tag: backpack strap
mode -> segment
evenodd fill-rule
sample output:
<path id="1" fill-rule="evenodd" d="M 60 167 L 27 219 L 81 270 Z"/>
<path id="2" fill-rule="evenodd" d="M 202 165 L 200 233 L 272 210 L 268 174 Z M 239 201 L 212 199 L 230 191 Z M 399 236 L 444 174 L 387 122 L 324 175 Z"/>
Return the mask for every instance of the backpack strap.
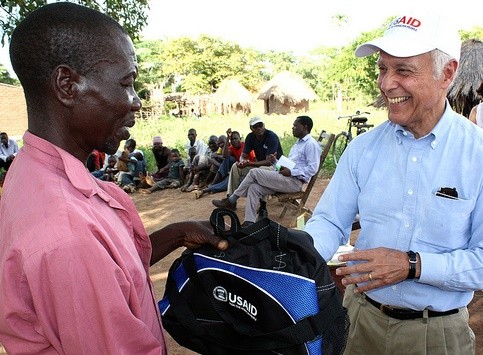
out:
<path id="1" fill-rule="evenodd" d="M 210 218 L 210 222 L 212 227 L 214 231 L 214 234 L 220 237 L 225 239 L 229 236 L 233 235 L 241 230 L 241 225 L 238 217 L 235 212 L 227 209 L 221 208 L 217 208 L 212 211 Z M 230 228 L 228 232 L 226 230 L 226 224 L 224 218 L 227 215 L 230 219 Z"/>

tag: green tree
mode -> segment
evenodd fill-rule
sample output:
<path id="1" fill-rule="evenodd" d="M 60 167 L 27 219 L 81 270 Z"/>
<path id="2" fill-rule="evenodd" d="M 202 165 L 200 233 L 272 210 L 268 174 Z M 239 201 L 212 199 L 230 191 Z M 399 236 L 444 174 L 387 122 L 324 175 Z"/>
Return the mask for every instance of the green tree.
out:
<path id="1" fill-rule="evenodd" d="M 381 35 L 386 27 L 386 23 L 379 28 L 368 32 L 363 33 L 350 44 L 343 47 L 319 48 L 318 52 L 321 56 L 321 61 L 319 64 L 323 75 L 319 75 L 319 80 L 317 86 L 317 91 L 323 100 L 340 100 L 350 98 L 352 99 L 357 98 L 372 100 L 376 98 L 379 92 L 376 82 L 377 76 L 376 63 L 377 59 L 375 55 L 361 58 L 357 58 L 354 54 L 355 49 L 361 44 Z"/>
<path id="2" fill-rule="evenodd" d="M 13 85 L 19 85 L 19 81 L 16 79 L 11 77 L 10 74 L 6 68 L 1 64 L 0 65 L 0 83 L 8 84 Z"/>
<path id="3" fill-rule="evenodd" d="M 105 13 L 113 18 L 123 25 L 132 38 L 137 39 L 139 34 L 147 22 L 147 17 L 146 13 L 149 8 L 149 0 L 71 0 L 71 2 L 87 6 Z M 31 12 L 40 7 L 47 4 L 48 0 L 32 0 L 28 1 L 20 0 L 2 0 L 0 3 L 1 8 L 0 17 L 1 45 L 5 45 L 5 39 L 9 39 L 16 25 Z"/>
<path id="4" fill-rule="evenodd" d="M 471 29 L 472 30 L 466 31 L 465 30 L 459 31 L 462 42 L 463 41 L 470 39 L 478 39 L 482 41 L 483 41 L 483 27 L 475 26 Z"/>
<path id="5" fill-rule="evenodd" d="M 139 96 L 143 99 L 149 99 L 150 93 L 155 89 L 161 89 L 173 83 L 170 77 L 165 77 L 163 73 L 163 63 L 161 56 L 163 49 L 163 42 L 160 40 L 144 40 L 135 43 L 138 65 L 138 77 L 136 81 L 135 88 Z"/>
<path id="6" fill-rule="evenodd" d="M 295 71 L 295 68 L 298 63 L 298 57 L 291 52 L 281 52 L 272 50 L 266 53 L 261 54 L 261 58 L 264 64 L 264 69 L 262 73 L 263 75 L 263 79 L 266 81 L 270 80 L 275 74 L 285 71 Z"/>
<path id="7" fill-rule="evenodd" d="M 243 49 L 238 44 L 205 35 L 201 36 L 195 40 L 185 37 L 163 42 L 159 58 L 162 63 L 162 77 L 167 78 L 172 78 L 179 87 L 179 91 L 184 91 L 194 94 L 207 94 L 215 92 L 224 78 L 235 77 L 248 88 L 254 88 L 259 80 L 262 67 L 260 56 L 256 51 Z"/>

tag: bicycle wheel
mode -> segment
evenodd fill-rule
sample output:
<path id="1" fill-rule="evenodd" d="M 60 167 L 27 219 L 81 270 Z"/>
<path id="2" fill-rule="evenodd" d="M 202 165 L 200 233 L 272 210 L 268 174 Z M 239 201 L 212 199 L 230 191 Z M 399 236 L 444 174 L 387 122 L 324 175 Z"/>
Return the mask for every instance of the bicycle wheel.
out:
<path id="1" fill-rule="evenodd" d="M 339 161 L 342 154 L 346 148 L 350 140 L 350 139 L 347 133 L 339 133 L 336 137 L 333 144 L 332 151 L 333 158 L 336 165 L 337 165 Z"/>

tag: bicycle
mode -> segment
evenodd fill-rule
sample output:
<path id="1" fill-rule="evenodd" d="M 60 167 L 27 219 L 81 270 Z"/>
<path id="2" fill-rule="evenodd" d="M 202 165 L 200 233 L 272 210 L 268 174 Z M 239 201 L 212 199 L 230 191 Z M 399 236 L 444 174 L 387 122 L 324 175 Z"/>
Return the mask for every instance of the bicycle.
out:
<path id="1" fill-rule="evenodd" d="M 332 148 L 332 154 L 335 164 L 337 165 L 342 154 L 353 137 L 352 129 L 355 128 L 356 130 L 356 135 L 359 135 L 365 132 L 375 126 L 372 124 L 367 124 L 368 118 L 361 115 L 371 114 L 368 112 L 364 112 L 356 111 L 356 113 L 352 115 L 344 116 L 339 116 L 338 119 L 347 118 L 347 130 L 339 133 L 335 138 Z"/>

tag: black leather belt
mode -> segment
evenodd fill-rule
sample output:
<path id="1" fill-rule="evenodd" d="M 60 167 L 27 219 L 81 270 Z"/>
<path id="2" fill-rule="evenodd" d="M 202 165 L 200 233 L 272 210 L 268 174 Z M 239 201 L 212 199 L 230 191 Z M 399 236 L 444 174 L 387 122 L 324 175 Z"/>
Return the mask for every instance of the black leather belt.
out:
<path id="1" fill-rule="evenodd" d="M 423 318 L 424 314 L 424 311 L 417 311 L 409 309 L 396 308 L 388 305 L 382 305 L 381 303 L 377 302 L 366 295 L 365 296 L 366 300 L 371 304 L 377 308 L 383 313 L 392 318 L 401 320 L 405 320 Z M 428 317 L 437 317 L 449 315 L 458 313 L 460 311 L 457 309 L 452 309 L 452 310 L 441 312 L 429 310 L 427 311 Z"/>

